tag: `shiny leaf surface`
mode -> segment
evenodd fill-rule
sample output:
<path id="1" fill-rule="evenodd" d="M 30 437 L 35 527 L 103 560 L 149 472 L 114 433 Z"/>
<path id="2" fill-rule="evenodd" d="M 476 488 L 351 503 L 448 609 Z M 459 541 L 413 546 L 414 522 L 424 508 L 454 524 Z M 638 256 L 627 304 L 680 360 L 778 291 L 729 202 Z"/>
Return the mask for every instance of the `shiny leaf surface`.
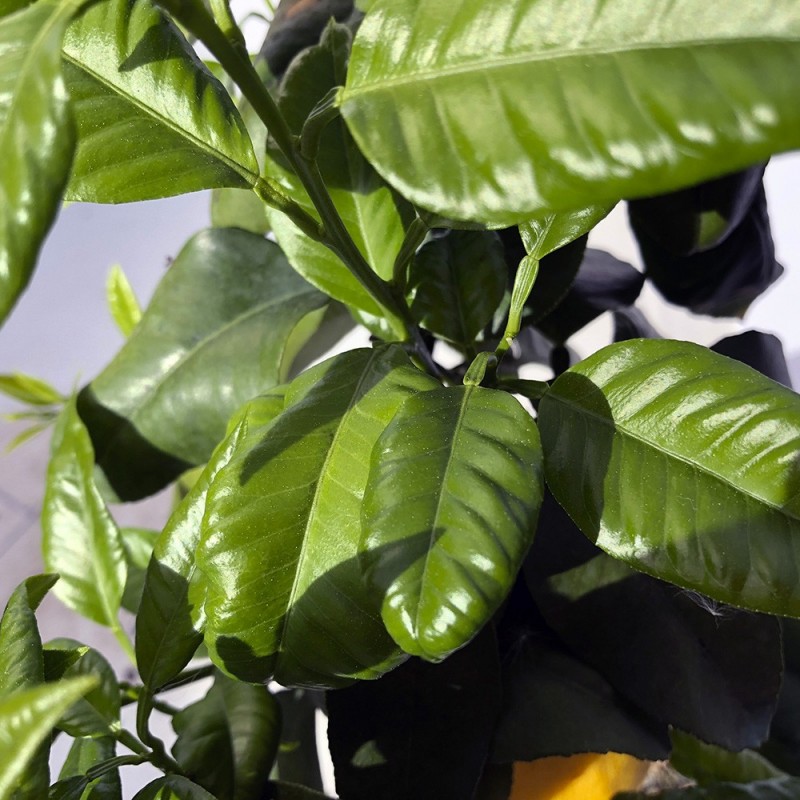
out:
<path id="1" fill-rule="evenodd" d="M 729 0 L 710 5 L 703 0 L 664 1 L 645 6 L 635 0 L 558 0 L 496 4 L 465 0 L 445 4 L 406 0 L 376 0 L 358 32 L 345 89 L 338 98 L 342 112 L 365 155 L 391 184 L 416 204 L 454 218 L 513 224 L 553 209 L 577 208 L 592 202 L 665 192 L 744 167 L 800 143 L 794 76 L 800 56 L 800 10 L 794 0 L 777 0 L 766 8 Z"/>
<path id="2" fill-rule="evenodd" d="M 126 202 L 163 197 L 220 186 L 251 187 L 259 171 L 253 148 L 243 122 L 222 85 L 214 79 L 176 28 L 149 0 L 104 0 L 92 6 L 69 27 L 64 43 L 65 77 L 72 101 L 78 132 L 78 147 L 67 193 L 69 199 L 90 202 Z"/>
<path id="3" fill-rule="evenodd" d="M 289 388 L 285 411 L 264 429 L 261 442 L 241 448 L 211 483 L 197 561 L 208 582 L 206 642 L 217 665 L 241 679 L 260 682 L 273 676 L 284 685 L 342 685 L 357 677 L 376 677 L 403 659 L 379 619 L 381 598 L 365 586 L 359 561 L 361 535 L 360 510 L 369 472 L 369 459 L 374 444 L 405 398 L 439 385 L 414 367 L 400 348 L 358 349 L 338 356 L 301 375 Z"/>
<path id="4" fill-rule="evenodd" d="M 437 661 L 470 641 L 494 612 L 510 588 L 533 535 L 542 493 L 541 449 L 536 424 L 513 397 L 498 391 L 469 386 L 419 394 L 405 402 L 374 448 L 362 514 L 364 537 L 362 560 L 370 583 L 384 596 L 382 614 L 388 630 L 406 652 Z"/>
<path id="5" fill-rule="evenodd" d="M 189 465 L 203 463 L 224 435 L 228 418 L 241 404 L 282 381 L 290 348 L 290 336 L 308 315 L 322 306 L 325 299 L 293 271 L 276 244 L 240 229 L 209 229 L 194 236 L 180 253 L 161 282 L 138 327 L 111 363 L 79 396 L 79 410 L 96 444 L 98 463 L 120 498 L 137 499 L 162 487 Z"/>
<path id="6" fill-rule="evenodd" d="M 800 528 L 798 457 L 800 453 L 800 398 L 747 367 L 687 342 L 636 340 L 607 347 L 561 376 L 542 400 L 539 410 L 548 482 L 557 499 L 587 536 L 604 550 L 644 572 L 732 605 L 791 616 L 800 615 L 796 551 Z"/>
<path id="7" fill-rule="evenodd" d="M 94 454 L 88 432 L 79 418 L 73 399 L 65 408 L 60 429 L 54 439 L 54 450 L 48 469 L 42 519 L 44 560 L 48 570 L 61 575 L 53 591 L 69 608 L 102 625 L 118 627 L 117 617 L 124 589 L 127 571 L 124 550 L 119 530 L 106 507 L 94 481 Z"/>
<path id="8" fill-rule="evenodd" d="M 173 726 L 177 734 L 177 739 L 173 747 L 173 754 L 187 776 L 210 791 L 220 800 L 245 800 L 262 796 L 277 750 L 281 725 L 280 710 L 275 700 L 264 686 L 242 683 L 218 674 L 213 687 L 203 699 L 184 709 L 173 718 Z"/>
<path id="9" fill-rule="evenodd" d="M 0 700 L 0 800 L 8 800 L 23 777 L 27 767 L 61 715 L 72 703 L 94 686 L 94 678 L 84 677 L 45 685 L 17 692 Z"/>
<path id="10" fill-rule="evenodd" d="M 67 26 L 77 6 L 71 2 L 62 4 L 43 2 L 0 18 L 0 148 L 4 161 L 0 179 L 0 321 L 5 318 L 26 286 L 33 271 L 40 247 L 60 207 L 60 198 L 68 177 L 75 147 L 75 134 L 61 71 L 60 46 Z"/>

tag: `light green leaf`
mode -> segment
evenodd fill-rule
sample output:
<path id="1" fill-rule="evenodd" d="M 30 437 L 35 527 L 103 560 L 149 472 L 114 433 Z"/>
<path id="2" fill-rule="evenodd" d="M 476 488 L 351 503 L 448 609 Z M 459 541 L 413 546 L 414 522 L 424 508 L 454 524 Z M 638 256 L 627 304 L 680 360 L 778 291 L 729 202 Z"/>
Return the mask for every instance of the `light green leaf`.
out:
<path id="1" fill-rule="evenodd" d="M 99 624 L 118 628 L 117 614 L 119 610 L 127 573 L 124 550 L 118 528 L 110 515 L 94 482 L 94 455 L 90 438 L 71 400 L 63 411 L 63 422 L 48 469 L 42 519 L 44 560 L 48 570 L 59 573 L 61 577 L 53 592 L 70 608 Z"/>
<path id="2" fill-rule="evenodd" d="M 71 778 L 85 775 L 87 770 L 101 762 L 114 757 L 116 748 L 114 740 L 110 738 L 77 738 L 73 742 L 59 776 L 59 781 L 67 781 Z M 80 800 L 121 800 L 121 788 L 118 768 L 108 772 L 88 786 L 76 797 Z"/>
<path id="3" fill-rule="evenodd" d="M 237 421 L 225 440 L 220 444 L 190 491 L 173 513 L 154 547 L 153 556 L 148 566 L 136 624 L 136 655 L 140 676 L 147 687 L 156 690 L 173 678 L 188 664 L 201 642 L 205 620 L 203 609 L 205 582 L 196 567 L 195 554 L 200 538 L 200 527 L 206 508 L 206 501 L 210 485 L 219 470 L 228 463 L 234 451 L 249 436 L 256 436 L 262 427 L 283 408 L 283 394 L 273 394 L 251 401 L 237 416 Z"/>
<path id="4" fill-rule="evenodd" d="M 215 227 L 238 227 L 256 234 L 267 234 L 270 230 L 267 208 L 262 200 L 250 190 L 230 188 L 228 189 L 216 189 L 212 191 L 210 208 L 211 224 Z"/>
<path id="5" fill-rule="evenodd" d="M 35 424 L 25 429 L 11 439 L 4 449 L 7 454 L 11 452 L 47 429 L 51 425 L 51 421 Z"/>
<path id="6" fill-rule="evenodd" d="M 800 531 L 800 397 L 744 365 L 687 342 L 633 340 L 605 348 L 560 376 L 543 398 L 539 408 L 548 482 L 555 496 L 586 535 L 607 552 L 646 573 L 739 607 L 800 617 L 800 587 L 796 554 Z"/>
<path id="7" fill-rule="evenodd" d="M 767 6 L 726 0 L 710 4 L 704 0 L 661 0 L 644 4 L 636 0 L 511 0 L 502 4 L 465 0 L 446 3 L 417 0 L 376 0 L 356 37 L 345 88 L 339 98 L 341 110 L 362 151 L 388 181 L 414 203 L 453 218 L 512 224 L 551 210 L 576 208 L 600 201 L 661 193 L 732 171 L 800 145 L 800 116 L 794 79 L 800 60 L 800 6 L 793 0 L 776 0 Z"/>
<path id="8" fill-rule="evenodd" d="M 68 199 L 93 202 L 126 202 L 163 197 L 214 187 L 252 187 L 259 171 L 253 148 L 242 120 L 221 84 L 213 78 L 177 29 L 149 0 L 104 0 L 94 5 L 70 26 L 64 42 L 65 74 L 77 123 L 78 147 L 67 193 Z"/>
<path id="9" fill-rule="evenodd" d="M 135 796 L 133 800 L 218 800 L 201 787 L 183 777 L 176 775 L 171 775 L 164 778 L 158 779 L 145 787 Z"/>
<path id="10" fill-rule="evenodd" d="M 551 213 L 536 219 L 526 221 L 519 226 L 520 234 L 527 253 L 538 260 L 560 248 L 574 241 L 591 230 L 611 212 L 614 204 L 594 205 L 574 211 Z"/>
<path id="11" fill-rule="evenodd" d="M 373 269 L 384 279 L 391 279 L 394 260 L 402 244 L 406 228 L 413 218 L 412 208 L 395 195 L 366 161 L 351 138 L 342 120 L 337 118 L 326 126 L 320 142 L 319 162 L 334 204 L 359 249 Z M 319 45 L 304 51 L 293 62 L 282 83 L 279 105 L 294 133 L 300 133 L 304 121 L 316 104 L 332 87 L 344 82 L 351 35 L 345 26 L 330 24 L 326 30 Z M 293 267 L 310 282 L 337 300 L 373 315 L 381 316 L 381 309 L 335 254 L 324 246 L 306 236 L 281 212 L 269 210 L 268 216 L 277 240 L 286 253 Z M 291 196 L 314 215 L 313 205 L 296 179 L 285 167 L 279 155 L 273 153 L 265 168 L 272 177 L 280 182 Z"/>
<path id="12" fill-rule="evenodd" d="M 146 572 L 155 543 L 161 533 L 158 531 L 133 527 L 135 528 L 121 528 L 120 533 L 125 553 L 127 566 L 127 576 L 125 588 L 122 599 L 122 607 L 134 614 L 138 612 L 144 585 Z"/>
<path id="13" fill-rule="evenodd" d="M 412 366 L 401 347 L 356 350 L 337 356 L 301 375 L 289 388 L 285 411 L 264 429 L 260 443 L 239 450 L 218 474 L 209 492 L 197 560 L 208 582 L 206 643 L 215 662 L 222 668 L 243 680 L 262 681 L 272 677 L 285 685 L 337 686 L 356 678 L 375 678 L 403 659 L 380 622 L 380 598 L 365 587 L 358 560 L 361 536 L 360 513 L 373 445 L 405 397 L 440 385 Z"/>
<path id="14" fill-rule="evenodd" d="M 213 686 L 205 698 L 183 710 L 172 719 L 178 737 L 173 747 L 173 754 L 187 776 L 213 793 L 220 800 L 245 800 L 262 797 L 278 747 L 281 725 L 280 707 L 265 686 L 237 682 L 218 673 Z"/>
<path id="15" fill-rule="evenodd" d="M 117 264 L 112 267 L 108 275 L 106 285 L 107 302 L 113 318 L 123 335 L 128 338 L 142 317 L 142 311 L 137 298 L 121 266 Z"/>
<path id="16" fill-rule="evenodd" d="M 495 390 L 467 386 L 419 394 L 404 403 L 375 446 L 363 506 L 363 561 L 370 584 L 384 595 L 382 615 L 389 632 L 406 652 L 439 661 L 472 639 L 497 608 L 510 589 L 533 535 L 543 492 L 540 437 L 532 418 L 511 395 Z"/>
<path id="17" fill-rule="evenodd" d="M 28 283 L 42 242 L 60 208 L 61 196 L 69 174 L 75 147 L 75 134 L 61 71 L 60 47 L 65 30 L 76 8 L 76 2 L 55 3 L 45 1 L 0 18 L 0 150 L 3 154 L 3 168 L 0 174 L 0 322 L 5 318 Z"/>
<path id="18" fill-rule="evenodd" d="M 204 463 L 224 435 L 228 418 L 241 404 L 282 381 L 287 356 L 296 352 L 297 343 L 290 336 L 308 315 L 322 307 L 326 299 L 294 272 L 277 246 L 261 237 L 239 229 L 209 229 L 194 236 L 174 261 L 156 291 L 137 329 L 107 368 L 79 396 L 79 409 L 97 447 L 97 461 L 117 494 L 124 499 L 137 499 L 161 488 L 191 464 Z"/>
<path id="19" fill-rule="evenodd" d="M 24 774 L 27 767 L 61 715 L 69 706 L 95 685 L 95 678 L 81 677 L 17 692 L 0 700 L 0 800 L 8 800 Z"/>
<path id="20" fill-rule="evenodd" d="M 0 375 L 0 392 L 10 397 L 30 405 L 39 406 L 48 406 L 62 404 L 65 399 L 52 385 L 36 377 L 20 373 Z"/>
<path id="21" fill-rule="evenodd" d="M 447 235 L 425 244 L 416 255 L 410 269 L 409 286 L 412 314 L 422 327 L 462 347 L 470 347 L 477 336 L 491 320 L 503 297 L 507 282 L 507 269 L 502 244 L 498 236 L 491 232 L 465 231 L 452 231 Z"/>

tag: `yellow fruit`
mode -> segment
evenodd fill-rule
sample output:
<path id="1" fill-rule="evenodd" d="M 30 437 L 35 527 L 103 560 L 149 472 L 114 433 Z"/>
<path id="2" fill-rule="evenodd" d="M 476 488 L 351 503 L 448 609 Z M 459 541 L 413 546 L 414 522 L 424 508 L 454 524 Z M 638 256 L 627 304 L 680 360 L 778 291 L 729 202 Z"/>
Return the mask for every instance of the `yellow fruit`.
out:
<path id="1" fill-rule="evenodd" d="M 609 753 L 605 754 L 583 754 L 567 757 L 549 757 L 530 762 L 518 762 L 514 763 L 512 792 L 509 800 L 609 800 L 617 792 L 635 790 L 640 786 L 650 766 L 650 762 L 642 761 L 624 754 Z"/>

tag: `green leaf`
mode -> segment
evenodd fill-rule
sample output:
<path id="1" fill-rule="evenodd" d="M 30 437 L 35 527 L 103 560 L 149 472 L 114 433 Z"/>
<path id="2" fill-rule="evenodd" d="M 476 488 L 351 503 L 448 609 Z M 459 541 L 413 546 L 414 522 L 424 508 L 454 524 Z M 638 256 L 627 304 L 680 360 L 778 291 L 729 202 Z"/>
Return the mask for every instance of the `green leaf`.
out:
<path id="1" fill-rule="evenodd" d="M 533 536 L 543 492 L 540 439 L 533 420 L 512 396 L 499 391 L 468 386 L 420 394 L 405 402 L 374 448 L 362 515 L 364 530 L 363 561 L 370 583 L 384 595 L 382 618 L 393 638 L 408 652 L 436 661 L 469 642 L 497 608 L 509 590 Z"/>
<path id="2" fill-rule="evenodd" d="M 524 0 L 488 5 L 480 0 L 462 0 L 444 5 L 413 0 L 376 0 L 356 37 L 345 89 L 339 96 L 340 109 L 366 157 L 394 187 L 416 204 L 454 218 L 513 224 L 550 210 L 575 208 L 599 201 L 661 193 L 738 169 L 800 144 L 800 117 L 793 78 L 800 58 L 800 10 L 794 0 L 778 0 L 767 9 L 730 0 L 712 5 L 702 0 L 643 5 L 635 0 L 528 2 Z"/>
<path id="3" fill-rule="evenodd" d="M 213 687 L 203 699 L 183 710 L 173 718 L 173 726 L 177 734 L 173 754 L 187 776 L 213 793 L 220 800 L 246 800 L 263 795 L 278 746 L 281 725 L 280 708 L 265 686 L 237 682 L 218 673 Z"/>
<path id="4" fill-rule="evenodd" d="M 655 794 L 651 792 L 643 793 L 620 793 L 615 795 L 614 800 L 793 800 L 800 794 L 800 780 L 794 778 L 786 777 L 744 784 L 728 783 L 718 783 L 710 785 L 663 791 Z"/>
<path id="5" fill-rule="evenodd" d="M 260 173 L 253 148 L 242 120 L 221 84 L 214 79 L 174 25 L 147 0 L 104 0 L 91 7 L 69 27 L 64 43 L 65 77 L 71 96 L 78 130 L 78 147 L 67 193 L 68 199 L 92 202 L 126 202 L 164 197 L 215 187 L 252 187 Z"/>
<path id="6" fill-rule="evenodd" d="M 281 733 L 275 767 L 278 777 L 282 780 L 321 790 L 323 786 L 316 737 L 316 711 L 324 702 L 319 691 L 304 689 L 287 689 L 273 695 L 281 709 Z"/>
<path id="7" fill-rule="evenodd" d="M 142 317 L 142 311 L 135 294 L 121 266 L 117 264 L 112 267 L 108 275 L 106 286 L 107 302 L 113 318 L 123 335 L 128 338 Z"/>
<path id="8" fill-rule="evenodd" d="M 392 192 L 362 156 L 341 119 L 337 118 L 326 126 L 320 141 L 319 163 L 336 209 L 359 249 L 373 269 L 384 279 L 391 279 L 394 260 L 402 245 L 406 228 L 414 217 L 412 208 Z M 327 27 L 319 45 L 305 51 L 293 62 L 282 83 L 279 106 L 293 132 L 299 134 L 309 113 L 331 88 L 344 82 L 351 33 L 343 26 L 332 24 Z M 277 240 L 294 268 L 310 282 L 335 299 L 373 315 L 381 316 L 381 309 L 337 256 L 324 246 L 306 236 L 282 213 L 269 209 L 268 216 Z M 317 214 L 297 179 L 287 170 L 280 155 L 272 151 L 265 168 L 267 172 L 284 186 L 287 192 L 311 213 Z"/>
<path id="9" fill-rule="evenodd" d="M 96 650 L 82 646 L 79 642 L 66 638 L 58 638 L 47 643 L 47 649 L 56 651 L 85 649 L 84 654 L 72 664 L 68 664 L 61 675 L 57 675 L 57 679 L 77 677 L 87 675 L 96 679 L 96 686 L 88 692 L 63 714 L 57 724 L 58 728 L 75 737 L 106 737 L 119 728 L 120 710 L 120 688 L 113 669 L 106 659 Z"/>
<path id="10" fill-rule="evenodd" d="M 65 398 L 52 386 L 48 383 L 35 377 L 20 373 L 0 375 L 0 392 L 10 397 L 30 405 L 39 406 L 48 406 L 62 404 Z"/>
<path id="11" fill-rule="evenodd" d="M 598 204 L 572 211 L 548 214 L 525 222 L 518 227 L 527 253 L 538 260 L 571 243 L 590 231 L 613 210 L 614 204 Z"/>
<path id="12" fill-rule="evenodd" d="M 604 550 L 641 571 L 734 605 L 783 615 L 800 616 L 800 587 L 797 580 L 794 539 L 800 535 L 800 496 L 797 471 L 800 436 L 800 400 L 797 395 L 745 366 L 693 344 L 673 341 L 635 340 L 607 347 L 562 375 L 543 398 L 539 408 L 548 482 L 556 498 L 588 537 Z"/>
<path id="13" fill-rule="evenodd" d="M 83 657 L 90 649 L 88 646 L 81 646 L 74 648 L 60 648 L 49 643 L 43 651 L 44 663 L 44 682 L 54 682 L 61 679 L 66 673 L 68 669 Z"/>
<path id="14" fill-rule="evenodd" d="M 364 585 L 359 560 L 361 535 L 360 510 L 367 481 L 371 449 L 405 397 L 440 385 L 412 366 L 401 347 L 355 350 L 335 357 L 300 376 L 290 387 L 284 412 L 264 430 L 260 443 L 240 449 L 218 474 L 209 491 L 197 561 L 208 582 L 206 641 L 214 661 L 224 670 L 244 680 L 263 681 L 273 676 L 284 685 L 336 686 L 357 678 L 375 678 L 403 659 L 380 621 L 380 599 Z"/>
<path id="15" fill-rule="evenodd" d="M 256 234 L 264 235 L 270 231 L 267 209 L 263 201 L 250 190 L 232 189 L 216 189 L 212 191 L 210 208 L 211 224 L 215 227 L 238 227 Z"/>
<path id="16" fill-rule="evenodd" d="M 326 702 L 329 716 L 328 735 L 339 794 L 349 800 L 407 800 L 411 798 L 436 798 L 440 800 L 461 800 L 472 797 L 488 756 L 494 723 L 501 703 L 500 671 L 494 634 L 490 626 L 467 646 L 440 664 L 432 664 L 413 658 L 376 682 L 359 682 L 352 687 L 326 693 Z"/>
<path id="17" fill-rule="evenodd" d="M 95 685 L 95 678 L 83 677 L 16 692 L 0 700 L 0 800 L 9 800 L 31 761 L 61 715 L 69 706 Z"/>
<path id="18" fill-rule="evenodd" d="M 75 2 L 62 3 L 43 2 L 0 18 L 0 147 L 4 162 L 0 178 L 0 322 L 5 318 L 28 283 L 34 268 L 40 247 L 60 207 L 61 195 L 68 177 L 75 147 L 75 134 L 61 70 L 60 49 L 65 30 L 77 6 Z"/>
<path id="19" fill-rule="evenodd" d="M 138 612 L 144 586 L 146 572 L 155 543 L 160 534 L 158 531 L 140 528 L 122 528 L 120 532 L 127 565 L 127 577 L 122 600 L 122 607 L 134 614 Z"/>
<path id="20" fill-rule="evenodd" d="M 170 775 L 164 778 L 160 778 L 149 784 L 134 796 L 134 800 L 218 800 L 204 789 L 185 778 L 177 775 Z"/>
<path id="21" fill-rule="evenodd" d="M 471 347 L 475 339 L 491 320 L 502 299 L 506 286 L 506 269 L 502 246 L 498 236 L 491 232 L 467 231 L 453 231 L 424 245 L 416 255 L 410 268 L 409 287 L 412 314 L 422 327 L 462 347 Z"/>
<path id="22" fill-rule="evenodd" d="M 288 342 L 292 333 L 305 318 L 324 304 L 324 298 L 293 271 L 277 246 L 261 237 L 238 229 L 209 229 L 194 236 L 180 253 L 161 282 L 137 329 L 107 368 L 79 395 L 79 409 L 97 449 L 97 461 L 120 499 L 136 499 L 160 489 L 191 464 L 204 463 L 224 435 L 228 418 L 241 404 L 283 380 L 288 348 L 296 352 L 297 343 Z"/>
<path id="23" fill-rule="evenodd" d="M 101 762 L 114 757 L 116 748 L 114 740 L 110 738 L 76 738 L 73 742 L 59 776 L 59 781 L 67 781 L 74 777 L 86 775 L 87 770 Z M 118 769 L 113 769 L 94 781 L 82 793 L 77 795 L 78 800 L 122 800 L 121 787 Z"/>
<path id="24" fill-rule="evenodd" d="M 270 781 L 266 793 L 261 800 L 333 800 L 329 796 L 308 788 L 305 786 L 279 781 Z"/>
<path id="25" fill-rule="evenodd" d="M 100 624 L 118 628 L 117 618 L 127 573 L 124 551 L 118 528 L 108 511 L 94 482 L 94 455 L 89 435 L 79 417 L 73 400 L 68 403 L 63 413 L 63 424 L 49 465 L 42 517 L 44 561 L 48 569 L 62 576 L 53 591 L 69 608 Z"/>

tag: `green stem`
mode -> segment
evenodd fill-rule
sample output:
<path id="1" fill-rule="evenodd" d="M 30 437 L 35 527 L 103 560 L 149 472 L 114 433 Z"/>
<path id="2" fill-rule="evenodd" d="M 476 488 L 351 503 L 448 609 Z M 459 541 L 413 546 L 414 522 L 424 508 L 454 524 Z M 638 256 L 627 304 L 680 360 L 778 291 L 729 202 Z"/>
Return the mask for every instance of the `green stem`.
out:
<path id="1" fill-rule="evenodd" d="M 259 177 L 253 189 L 256 195 L 264 202 L 287 215 L 301 231 L 317 242 L 324 243 L 325 233 L 321 225 L 297 203 L 289 197 L 272 181 L 263 177 Z"/>
<path id="2" fill-rule="evenodd" d="M 144 755 L 137 755 L 135 756 L 116 756 L 94 765 L 86 771 L 86 778 L 90 781 L 94 780 L 122 766 L 137 766 L 150 760 Z"/>
<path id="3" fill-rule="evenodd" d="M 507 324 L 502 338 L 496 349 L 498 365 L 503 357 L 510 348 L 514 338 L 519 334 L 523 309 L 526 301 L 530 294 L 537 276 L 539 267 L 539 260 L 530 255 L 522 259 L 519 266 L 512 293 Z"/>
<path id="4" fill-rule="evenodd" d="M 243 35 L 234 18 L 230 8 L 228 0 L 210 0 L 210 8 L 214 19 L 218 27 L 234 49 L 247 55 L 246 44 Z"/>
<path id="5" fill-rule="evenodd" d="M 166 683 L 160 688 L 159 692 L 163 693 L 185 685 L 214 675 L 216 669 L 212 663 L 204 666 L 186 670 L 176 677 Z"/>
<path id="6" fill-rule="evenodd" d="M 138 756 L 148 761 L 166 773 L 183 774 L 182 770 L 178 763 L 163 751 L 159 752 L 154 750 L 150 750 L 138 739 L 128 731 L 124 729 L 120 729 L 114 733 L 114 738 Z"/>

